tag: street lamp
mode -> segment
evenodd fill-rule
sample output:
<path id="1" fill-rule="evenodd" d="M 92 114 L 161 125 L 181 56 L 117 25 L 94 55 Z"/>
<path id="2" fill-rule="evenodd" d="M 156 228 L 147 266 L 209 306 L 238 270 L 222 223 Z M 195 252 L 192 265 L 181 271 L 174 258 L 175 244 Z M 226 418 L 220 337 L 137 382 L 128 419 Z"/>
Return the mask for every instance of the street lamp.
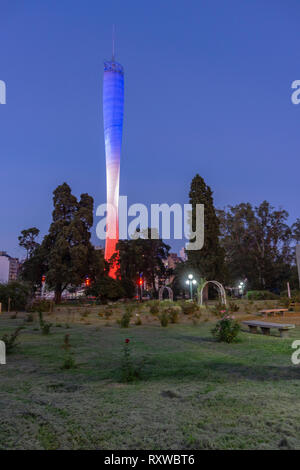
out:
<path id="1" fill-rule="evenodd" d="M 193 280 L 193 276 L 194 275 L 190 274 L 189 273 L 188 278 L 186 281 L 186 284 L 189 285 L 190 289 L 190 297 L 192 301 L 193 298 L 193 285 L 196 285 L 197 283 L 197 282 L 194 278 Z"/>
<path id="2" fill-rule="evenodd" d="M 240 290 L 242 296 L 243 296 L 244 284 L 244 282 L 240 282 L 239 286 L 239 290 Z"/>

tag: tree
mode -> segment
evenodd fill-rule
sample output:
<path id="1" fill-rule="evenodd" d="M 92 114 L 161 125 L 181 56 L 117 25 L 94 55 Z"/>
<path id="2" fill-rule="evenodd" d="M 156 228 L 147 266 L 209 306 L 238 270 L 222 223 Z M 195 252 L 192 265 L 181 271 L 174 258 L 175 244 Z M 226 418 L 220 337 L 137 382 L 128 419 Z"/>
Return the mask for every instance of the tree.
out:
<path id="1" fill-rule="evenodd" d="M 24 283 L 16 281 L 12 281 L 7 284 L 0 284 L 0 301 L 2 304 L 4 309 L 8 310 L 9 298 L 10 300 L 10 309 L 19 310 L 24 310 L 26 306 L 29 299 L 29 290 L 28 286 Z"/>
<path id="2" fill-rule="evenodd" d="M 299 217 L 293 225 L 292 224 L 291 230 L 292 228 L 293 239 L 298 243 L 300 243 L 300 219 Z"/>
<path id="3" fill-rule="evenodd" d="M 141 274 L 150 286 L 156 291 L 155 282 L 157 278 L 159 279 L 166 275 L 166 270 L 164 262 L 168 257 L 170 247 L 158 238 L 154 238 L 153 229 L 148 228 L 144 232 L 141 237 L 130 240 L 120 240 L 116 249 L 119 251 L 119 275 L 121 279 L 126 278 L 134 282 L 136 282 Z"/>
<path id="4" fill-rule="evenodd" d="M 32 255 L 37 246 L 39 245 L 36 240 L 40 232 L 36 227 L 31 227 L 33 228 L 26 229 L 22 231 L 21 230 L 21 234 L 18 238 L 19 242 L 19 245 L 24 248 L 25 248 L 26 252 L 26 259 L 28 260 Z"/>
<path id="5" fill-rule="evenodd" d="M 25 260 L 21 267 L 20 274 L 20 278 L 24 281 L 31 287 L 31 293 L 33 296 L 37 289 L 41 287 L 42 277 L 47 270 L 47 265 L 46 254 L 45 248 L 40 245 L 37 245 L 31 254 L 29 258 Z"/>
<path id="6" fill-rule="evenodd" d="M 75 196 L 71 194 L 71 188 L 65 183 L 55 188 L 53 200 L 54 205 L 53 218 L 50 228 L 41 245 L 43 251 L 46 255 L 46 280 L 47 286 L 55 291 L 55 302 L 59 303 L 61 299 L 61 295 L 63 291 L 68 285 L 75 286 L 81 285 L 86 275 L 91 276 L 95 278 L 104 267 L 104 260 L 101 267 L 100 253 L 97 254 L 90 241 L 90 229 L 93 224 L 93 198 L 87 194 L 81 194 L 79 202 Z M 99 270 L 97 267 L 97 258 L 99 262 Z"/>
<path id="7" fill-rule="evenodd" d="M 195 229 L 196 219 L 196 204 L 204 204 L 204 247 L 200 250 L 187 250 L 188 257 L 187 266 L 196 272 L 200 276 L 209 280 L 214 280 L 223 281 L 225 276 L 225 266 L 224 261 L 225 253 L 223 248 L 220 244 L 220 225 L 214 205 L 213 197 L 213 193 L 211 189 L 205 182 L 203 178 L 197 174 L 192 181 L 189 196 L 192 207 L 192 228 Z"/>
<path id="8" fill-rule="evenodd" d="M 288 280 L 291 272 L 292 255 L 290 247 L 291 237 L 291 230 L 287 224 L 288 213 L 284 210 L 276 210 L 265 200 L 258 207 L 254 207 L 249 203 L 244 203 L 234 206 L 230 206 L 225 210 L 219 212 L 222 234 L 222 244 L 226 252 L 226 261 L 232 281 L 247 278 L 249 287 L 253 289 L 278 289 Z"/>

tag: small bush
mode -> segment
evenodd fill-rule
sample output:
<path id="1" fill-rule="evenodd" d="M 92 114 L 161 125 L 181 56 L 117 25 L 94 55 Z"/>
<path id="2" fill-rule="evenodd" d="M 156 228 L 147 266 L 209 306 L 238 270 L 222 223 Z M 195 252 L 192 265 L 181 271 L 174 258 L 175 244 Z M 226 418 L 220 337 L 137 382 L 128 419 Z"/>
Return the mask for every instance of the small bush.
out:
<path id="1" fill-rule="evenodd" d="M 240 308 L 235 302 L 231 301 L 230 300 L 228 309 L 230 313 L 234 313 L 239 311 Z"/>
<path id="2" fill-rule="evenodd" d="M 262 300 L 275 300 L 279 299 L 279 296 L 271 292 L 267 291 L 248 291 L 247 296 L 248 300 L 255 300 L 253 301 Z"/>
<path id="3" fill-rule="evenodd" d="M 141 326 L 142 324 L 142 322 L 139 314 L 136 315 L 135 325 L 137 326 Z"/>
<path id="4" fill-rule="evenodd" d="M 159 319 L 162 327 L 167 327 L 169 322 L 169 316 L 167 312 L 168 311 L 164 311 L 159 315 Z"/>
<path id="5" fill-rule="evenodd" d="M 181 303 L 182 312 L 186 315 L 188 315 L 196 313 L 199 309 L 198 305 L 194 302 L 189 301 L 185 301 Z"/>
<path id="6" fill-rule="evenodd" d="M 25 321 L 25 322 L 32 323 L 34 321 L 34 317 L 32 313 L 30 313 L 26 316 Z"/>
<path id="7" fill-rule="evenodd" d="M 43 299 L 39 299 L 41 300 L 34 300 L 34 301 L 27 309 L 28 312 L 37 312 L 41 311 L 42 312 L 47 313 L 51 311 L 51 301 Z"/>
<path id="8" fill-rule="evenodd" d="M 73 354 L 70 350 L 71 346 L 72 347 L 69 341 L 70 335 L 68 334 L 66 334 L 64 338 L 64 342 L 62 346 L 63 350 L 64 348 L 65 354 L 64 361 L 61 367 L 61 369 L 65 369 L 66 370 L 71 369 L 76 367 L 76 364 Z"/>
<path id="9" fill-rule="evenodd" d="M 134 366 L 133 363 L 131 355 L 130 340 L 127 338 L 124 343 L 123 351 L 123 355 L 121 367 L 122 377 L 122 381 L 127 382 L 131 382 L 136 380 L 140 378 L 141 372 L 141 367 Z"/>
<path id="10" fill-rule="evenodd" d="M 17 341 L 21 331 L 24 327 L 18 327 L 13 333 L 9 334 L 4 334 L 1 339 L 5 344 L 7 354 L 11 353 L 18 345 L 19 344 Z"/>
<path id="11" fill-rule="evenodd" d="M 107 320 L 113 315 L 113 310 L 109 307 L 108 306 L 105 310 L 104 315 Z"/>
<path id="12" fill-rule="evenodd" d="M 120 320 L 118 320 L 118 324 L 119 323 L 121 328 L 127 328 L 129 327 L 132 314 L 128 311 L 126 311 L 122 316 Z"/>
<path id="13" fill-rule="evenodd" d="M 216 326 L 211 330 L 212 334 L 218 342 L 222 342 L 231 343 L 237 341 L 237 337 L 240 331 L 240 326 L 238 322 L 234 318 L 227 315 L 217 322 Z"/>
<path id="14" fill-rule="evenodd" d="M 169 316 L 169 319 L 171 323 L 178 323 L 179 318 L 179 314 L 180 314 L 182 310 L 180 306 L 173 306 L 169 308 L 168 307 L 167 312 Z"/>
<path id="15" fill-rule="evenodd" d="M 52 323 L 46 322 L 45 322 L 43 318 L 43 314 L 42 311 L 39 311 L 39 318 L 40 328 L 43 335 L 48 335 L 50 332 L 51 326 L 52 328 Z"/>
<path id="16" fill-rule="evenodd" d="M 282 297 L 280 300 L 280 304 L 284 306 L 285 308 L 289 308 L 291 303 L 291 299 L 288 297 Z"/>
<path id="17" fill-rule="evenodd" d="M 157 315 L 159 312 L 159 306 L 160 302 L 157 300 L 152 300 L 148 302 L 148 304 L 150 308 L 150 313 L 153 315 Z"/>

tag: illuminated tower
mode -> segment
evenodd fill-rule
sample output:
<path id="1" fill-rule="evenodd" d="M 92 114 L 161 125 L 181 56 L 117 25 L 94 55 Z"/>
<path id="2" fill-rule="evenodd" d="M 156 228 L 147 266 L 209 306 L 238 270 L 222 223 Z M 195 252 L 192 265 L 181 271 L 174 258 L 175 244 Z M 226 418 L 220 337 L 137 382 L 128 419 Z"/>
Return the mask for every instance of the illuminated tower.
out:
<path id="1" fill-rule="evenodd" d="M 114 56 L 114 41 L 113 43 L 113 51 L 112 60 L 104 63 L 103 96 L 104 134 L 105 143 L 106 163 L 107 199 L 107 205 L 105 257 L 107 261 L 116 253 L 116 247 L 119 237 L 119 228 L 118 215 L 119 195 L 120 161 L 122 137 L 124 99 L 124 73 L 122 65 L 116 62 Z M 110 276 L 116 277 L 116 271 L 117 267 L 115 264 L 110 271 Z"/>

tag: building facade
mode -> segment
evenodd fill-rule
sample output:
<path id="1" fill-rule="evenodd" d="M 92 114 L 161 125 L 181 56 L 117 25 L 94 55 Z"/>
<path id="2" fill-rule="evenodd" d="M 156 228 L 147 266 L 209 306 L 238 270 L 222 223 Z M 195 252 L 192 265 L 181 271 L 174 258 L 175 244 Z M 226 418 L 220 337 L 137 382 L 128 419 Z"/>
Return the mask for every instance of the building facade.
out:
<path id="1" fill-rule="evenodd" d="M 18 258 L 14 258 L 9 256 L 5 251 L 0 251 L 0 283 L 5 283 L 16 280 L 18 276 L 20 265 Z"/>

